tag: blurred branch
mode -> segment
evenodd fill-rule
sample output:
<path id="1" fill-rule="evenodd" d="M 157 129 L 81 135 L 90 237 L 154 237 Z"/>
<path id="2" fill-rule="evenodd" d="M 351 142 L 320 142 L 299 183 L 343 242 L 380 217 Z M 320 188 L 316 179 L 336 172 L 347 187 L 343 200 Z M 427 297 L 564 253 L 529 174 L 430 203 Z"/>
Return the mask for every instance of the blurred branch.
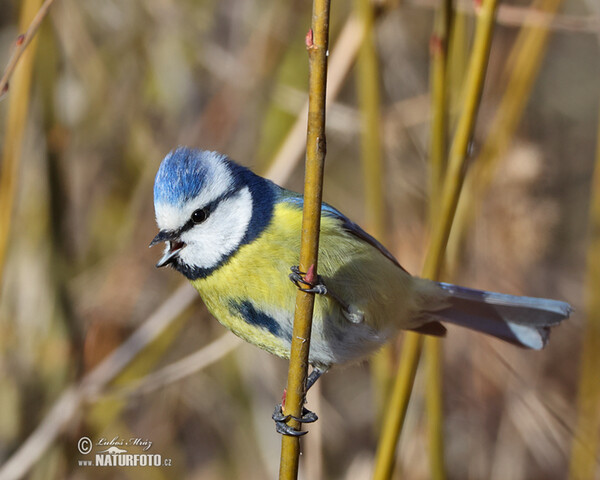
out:
<path id="1" fill-rule="evenodd" d="M 447 153 L 448 119 L 448 84 L 447 80 L 448 58 L 448 47 L 450 36 L 450 30 L 452 18 L 452 0 L 444 0 L 436 12 L 434 23 L 434 29 L 430 41 L 430 62 L 431 68 L 430 85 L 432 108 L 430 138 L 430 193 L 429 202 L 430 210 L 429 215 L 431 221 L 435 217 L 434 213 L 439 206 L 442 185 L 446 167 Z"/>
<path id="2" fill-rule="evenodd" d="M 309 284 L 316 281 L 323 184 L 323 175 L 326 152 L 325 122 L 326 116 L 326 91 L 330 0 L 313 0 L 312 26 L 306 36 L 306 43 L 309 61 L 309 102 L 306 147 L 306 159 L 302 227 L 299 270 L 306 273 L 306 279 Z M 301 416 L 306 393 L 306 388 L 312 319 L 314 304 L 314 295 L 298 290 L 296 298 L 296 302 L 284 413 L 296 418 Z M 297 436 L 282 435 L 279 479 L 297 479 L 300 450 L 299 445 L 300 441 Z M 301 424 L 292 417 L 287 423 L 295 430 L 299 430 Z"/>
<path id="3" fill-rule="evenodd" d="M 0 480 L 9 480 L 21 478 L 45 452 L 57 437 L 73 419 L 84 401 L 98 397 L 106 386 L 142 351 L 163 333 L 168 326 L 197 298 L 197 294 L 190 285 L 186 283 L 172 294 L 124 343 L 115 350 L 92 371 L 83 378 L 79 384 L 66 388 L 36 429 L 21 446 L 0 468 Z"/>
<path id="4" fill-rule="evenodd" d="M 46 0 L 41 6 L 25 32 L 17 37 L 16 47 L 11 56 L 2 77 L 0 79 L 0 98 L 7 93 L 9 86 L 9 81 L 17 66 L 20 59 L 33 39 L 42 22 L 48 13 L 50 7 L 55 0 Z M 23 29 L 23 21 L 21 21 L 20 28 Z M 35 4 L 31 4 L 37 6 L 39 2 Z"/>
<path id="5" fill-rule="evenodd" d="M 432 231 L 438 219 L 437 215 L 442 193 L 443 182 L 446 170 L 448 123 L 448 57 L 453 11 L 453 0 L 444 0 L 436 11 L 433 33 L 430 40 L 431 72 L 430 88 L 432 97 L 432 109 L 430 138 L 430 181 L 429 220 Z M 428 429 L 430 472 L 432 479 L 442 480 L 446 477 L 444 459 L 443 383 L 442 360 L 442 342 L 440 338 L 428 336 L 425 341 L 426 391 L 427 423 Z"/>
<path id="6" fill-rule="evenodd" d="M 468 158 L 468 148 L 474 131 L 476 116 L 483 88 L 487 67 L 498 0 L 484 0 L 480 8 L 474 42 L 465 83 L 465 99 L 449 155 L 448 168 L 442 191 L 440 212 L 436 219 L 423 271 L 423 277 L 435 280 L 439 277 L 451 228 L 464 178 L 464 174 Z M 395 459 L 396 444 L 403 425 L 422 347 L 422 336 L 412 332 L 406 332 L 404 341 L 400 368 L 393 389 L 383 430 L 380 437 L 375 463 L 374 480 L 388 479 L 392 476 Z"/>
<path id="7" fill-rule="evenodd" d="M 382 430 L 380 434 L 375 460 L 373 480 L 386 480 L 392 477 L 395 460 L 396 446 L 404 421 L 417 370 L 418 362 L 422 348 L 422 336 L 412 332 L 406 332 L 404 337 L 398 369 L 391 393 L 388 399 L 387 408 L 383 415 L 386 420 L 382 425 Z"/>
<path id="8" fill-rule="evenodd" d="M 375 27 L 377 8 L 372 0 L 356 0 L 354 9 L 364 28 L 364 33 L 358 54 L 356 65 L 357 92 L 360 122 L 361 162 L 366 207 L 367 231 L 385 244 L 386 228 L 385 202 L 383 184 L 382 120 L 381 116 L 380 71 L 376 40 Z M 393 375 L 393 346 L 390 342 L 378 351 L 370 360 L 370 364 L 374 385 L 374 393 L 376 400 L 378 424 L 381 420 L 383 410 Z"/>
<path id="9" fill-rule="evenodd" d="M 358 54 L 357 63 L 357 91 L 361 122 L 361 156 L 362 170 L 364 178 L 366 207 L 368 214 L 368 228 L 375 237 L 383 240 L 386 221 L 385 220 L 384 196 L 382 190 L 383 168 L 382 152 L 380 98 L 380 77 L 374 29 L 375 19 L 375 7 L 371 0 L 357 0 L 356 9 L 363 27 L 363 35 Z"/>
<path id="10" fill-rule="evenodd" d="M 137 380 L 133 381 L 122 387 L 105 391 L 102 395 L 121 396 L 140 395 L 144 395 L 194 374 L 219 360 L 232 351 L 241 343 L 241 339 L 228 332 L 219 338 L 213 341 L 208 345 L 193 353 Z"/>
<path id="11" fill-rule="evenodd" d="M 600 33 L 600 15 L 572 15 L 566 14 L 556 15 L 533 8 L 502 4 L 498 9 L 497 18 L 497 23 L 502 26 L 519 27 L 527 26 L 534 27 L 545 27 L 551 30 L 584 33 L 589 33 L 596 34 Z M 474 6 L 474 2 L 467 0 L 457 1 L 456 8 L 457 12 L 473 15 L 478 15 L 478 11 Z M 428 8 L 436 8 L 441 0 L 407 0 L 407 4 Z"/>
<path id="12" fill-rule="evenodd" d="M 448 48 L 447 80 L 450 91 L 447 91 L 449 107 L 449 128 L 456 124 L 456 120 L 458 116 L 458 111 L 462 102 L 463 94 L 464 77 L 467 69 L 468 55 L 470 48 L 471 35 L 469 34 L 470 18 L 463 12 L 458 12 L 454 8 Z"/>

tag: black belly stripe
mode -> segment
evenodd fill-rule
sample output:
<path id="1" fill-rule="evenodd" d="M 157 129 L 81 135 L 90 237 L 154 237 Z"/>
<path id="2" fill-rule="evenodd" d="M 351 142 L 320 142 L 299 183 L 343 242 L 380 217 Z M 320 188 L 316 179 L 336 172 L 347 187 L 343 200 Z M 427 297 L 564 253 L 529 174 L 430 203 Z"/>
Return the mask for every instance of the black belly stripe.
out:
<path id="1" fill-rule="evenodd" d="M 234 302 L 230 302 L 230 308 L 232 312 L 240 315 L 247 323 L 263 329 L 280 338 L 287 337 L 287 339 L 291 341 L 291 335 L 285 335 L 279 323 L 271 316 L 261 311 L 256 309 L 252 303 L 248 301 L 245 301 L 240 303 Z"/>

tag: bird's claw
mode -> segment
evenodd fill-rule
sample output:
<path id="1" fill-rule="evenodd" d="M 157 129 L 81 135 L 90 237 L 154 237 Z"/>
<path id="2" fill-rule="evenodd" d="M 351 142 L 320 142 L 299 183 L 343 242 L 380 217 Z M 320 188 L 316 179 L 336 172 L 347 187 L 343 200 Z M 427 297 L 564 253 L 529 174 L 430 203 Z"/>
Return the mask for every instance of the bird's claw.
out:
<path id="1" fill-rule="evenodd" d="M 341 308 L 342 313 L 347 320 L 352 323 L 357 324 L 364 322 L 364 312 L 346 302 L 338 295 L 327 287 L 321 276 L 317 275 L 314 284 L 306 280 L 306 273 L 300 271 L 298 266 L 290 267 L 291 272 L 289 275 L 290 280 L 295 284 L 298 289 L 304 292 L 328 296 L 337 302 Z M 310 288 L 306 288 L 302 285 L 308 285 Z"/>
<path id="2" fill-rule="evenodd" d="M 288 419 L 293 419 L 301 423 L 312 423 L 318 420 L 318 416 L 313 412 L 303 407 L 301 417 L 297 417 L 290 415 L 283 414 L 282 404 L 280 403 L 275 408 L 272 417 L 275 422 L 276 430 L 280 434 L 299 437 L 304 435 L 309 432 L 296 430 L 287 424 Z"/>
<path id="3" fill-rule="evenodd" d="M 301 272 L 298 266 L 290 267 L 291 272 L 289 275 L 290 280 L 295 284 L 298 289 L 306 293 L 311 293 L 323 295 L 327 295 L 329 292 L 321 277 L 317 274 L 316 282 L 312 283 L 308 282 L 305 277 L 306 273 L 305 272 Z M 302 287 L 307 284 L 309 288 Z"/>

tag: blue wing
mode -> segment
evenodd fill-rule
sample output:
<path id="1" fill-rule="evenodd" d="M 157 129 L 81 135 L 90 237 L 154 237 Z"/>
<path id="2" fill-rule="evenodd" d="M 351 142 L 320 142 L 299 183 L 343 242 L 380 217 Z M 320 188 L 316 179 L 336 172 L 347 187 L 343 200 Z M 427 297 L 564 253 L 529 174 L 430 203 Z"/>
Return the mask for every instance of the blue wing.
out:
<path id="1" fill-rule="evenodd" d="M 387 258 L 404 271 L 408 273 L 400 264 L 394 256 L 376 239 L 361 228 L 360 226 L 353 222 L 335 208 L 323 202 L 321 210 L 322 214 L 339 220 L 343 229 L 347 231 L 376 248 Z M 303 208 L 303 197 L 299 194 L 285 189 L 281 189 L 281 200 L 285 201 L 298 207 Z"/>

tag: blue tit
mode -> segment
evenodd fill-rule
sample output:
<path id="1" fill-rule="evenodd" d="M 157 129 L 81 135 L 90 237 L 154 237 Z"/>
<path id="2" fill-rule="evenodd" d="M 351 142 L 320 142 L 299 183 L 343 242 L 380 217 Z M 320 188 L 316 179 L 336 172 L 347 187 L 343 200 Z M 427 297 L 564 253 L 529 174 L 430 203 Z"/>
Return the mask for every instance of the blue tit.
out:
<path id="1" fill-rule="evenodd" d="M 290 267 L 298 264 L 299 258 L 303 197 L 253 173 L 220 153 L 180 147 L 168 154 L 159 167 L 154 186 L 154 198 L 156 221 L 160 231 L 150 245 L 166 242 L 164 254 L 156 267 L 170 265 L 185 276 L 198 291 L 214 317 L 239 337 L 280 357 L 289 358 L 297 286 L 289 280 Z M 562 301 L 509 295 L 476 290 L 411 276 L 384 246 L 332 206 L 322 203 L 318 269 L 323 295 L 316 295 L 311 339 L 309 362 L 320 373 L 334 365 L 357 361 L 370 355 L 402 329 L 437 335 L 446 333 L 441 322 L 452 323 L 485 333 L 526 348 L 542 349 L 548 341 L 550 329 L 569 316 L 572 307 Z M 297 269 L 291 278 L 299 281 Z"/>

